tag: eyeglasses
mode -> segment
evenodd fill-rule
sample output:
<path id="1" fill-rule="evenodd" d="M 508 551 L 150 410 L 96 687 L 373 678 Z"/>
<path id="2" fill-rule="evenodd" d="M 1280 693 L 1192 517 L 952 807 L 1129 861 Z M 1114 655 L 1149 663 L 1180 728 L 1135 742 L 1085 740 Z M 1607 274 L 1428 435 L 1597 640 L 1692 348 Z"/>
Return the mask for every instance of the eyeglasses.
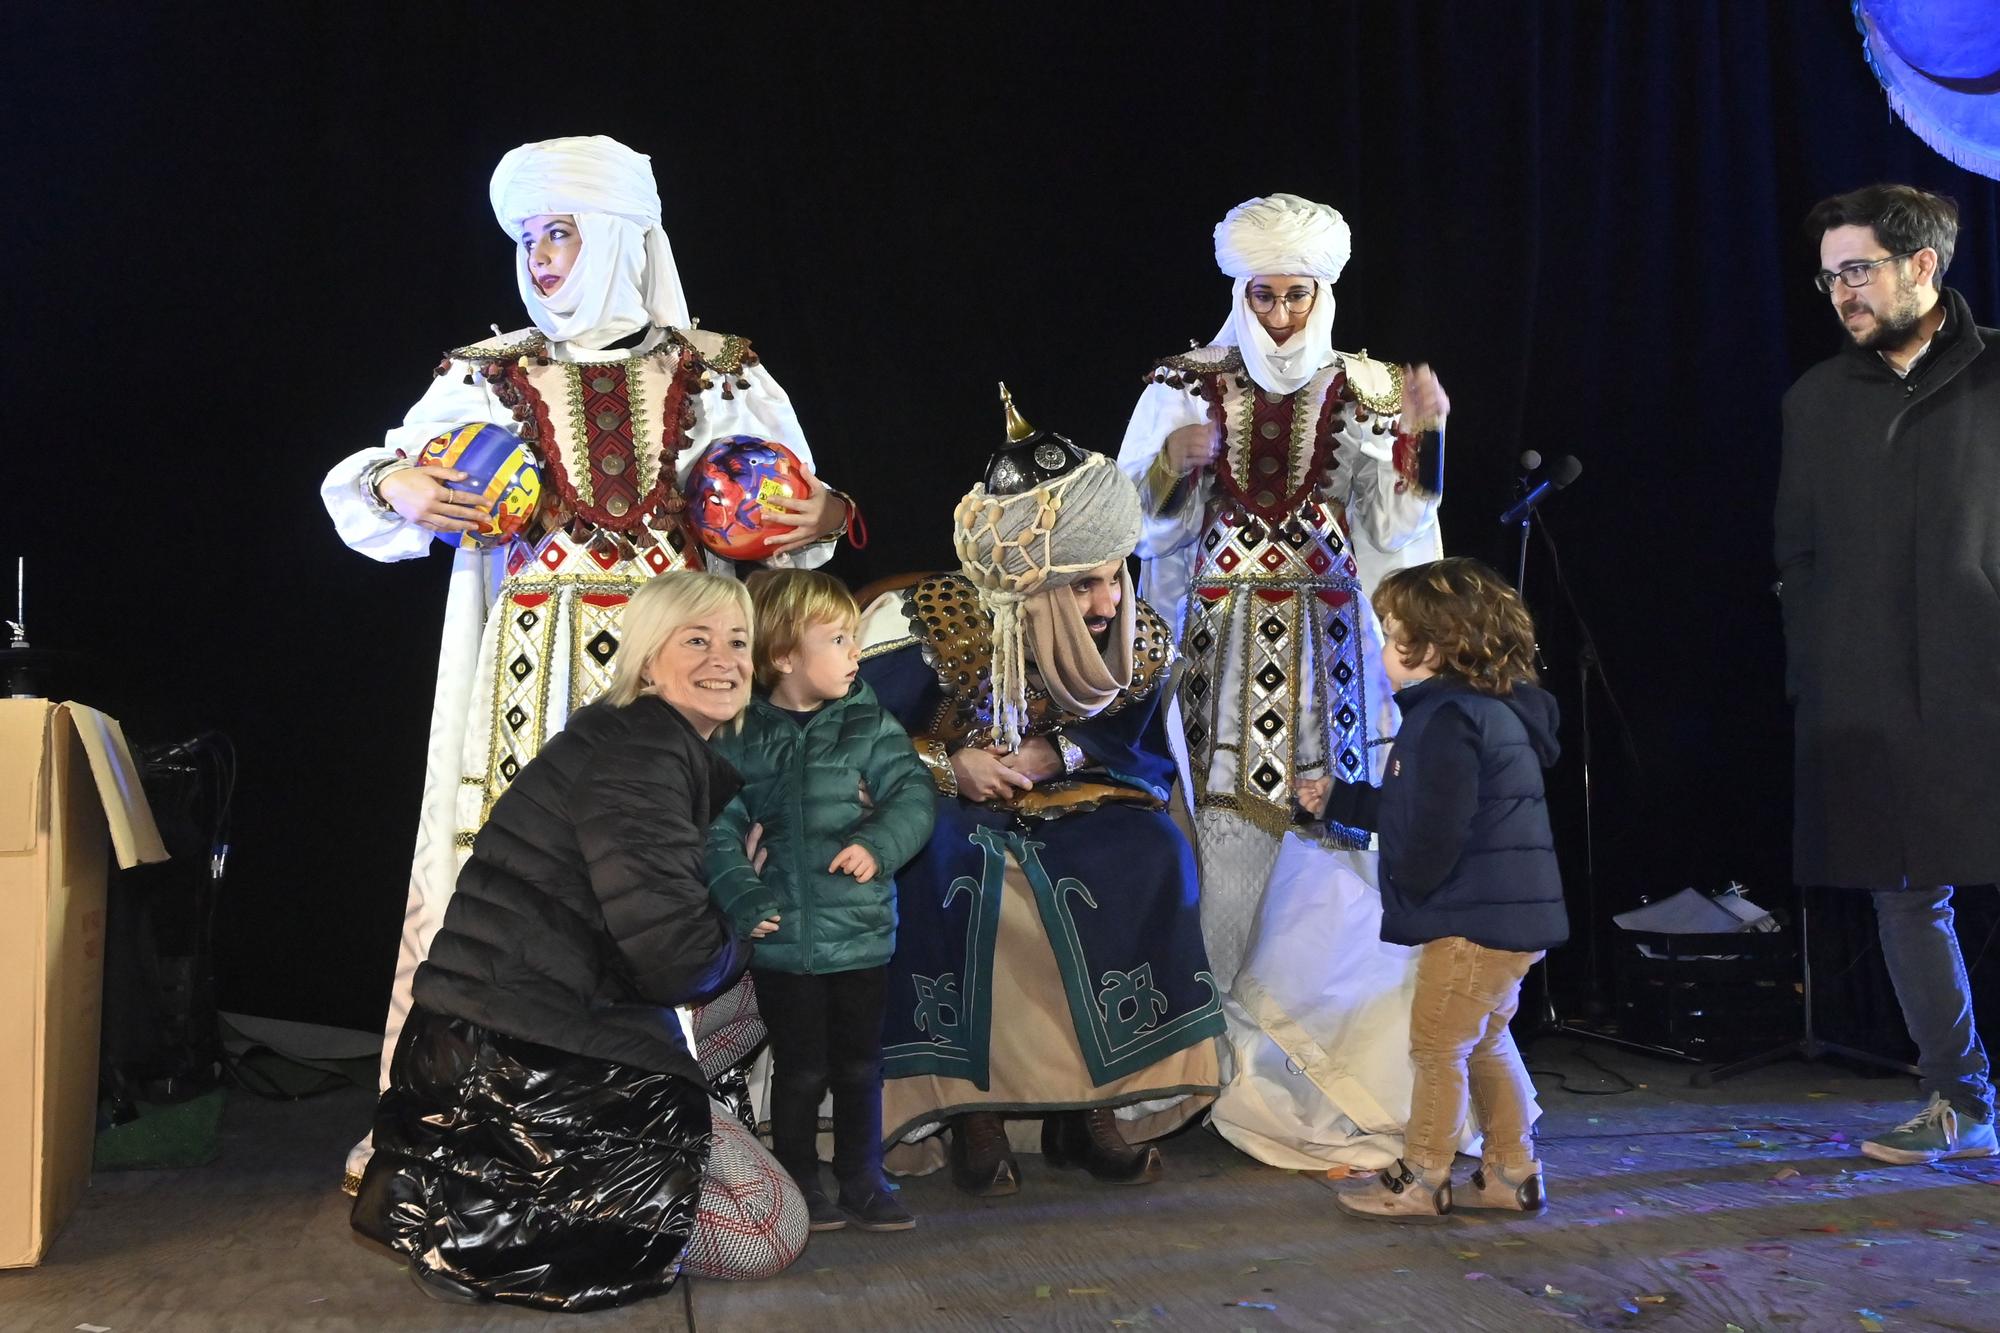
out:
<path id="1" fill-rule="evenodd" d="M 1308 313 L 1314 304 L 1317 291 L 1309 290 L 1295 290 L 1280 297 L 1276 293 L 1254 290 L 1246 293 L 1246 300 L 1253 312 L 1261 315 L 1272 313 L 1281 300 L 1288 312 L 1296 315 Z"/>
<path id="2" fill-rule="evenodd" d="M 1821 270 L 1814 277 L 1814 286 L 1822 293 L 1831 293 L 1836 275 L 1847 288 L 1859 288 L 1867 285 L 1874 279 L 1874 270 L 1884 265 L 1912 256 L 1919 252 L 1913 251 L 1893 255 L 1873 261 L 1859 261 L 1847 264 L 1834 271 Z"/>

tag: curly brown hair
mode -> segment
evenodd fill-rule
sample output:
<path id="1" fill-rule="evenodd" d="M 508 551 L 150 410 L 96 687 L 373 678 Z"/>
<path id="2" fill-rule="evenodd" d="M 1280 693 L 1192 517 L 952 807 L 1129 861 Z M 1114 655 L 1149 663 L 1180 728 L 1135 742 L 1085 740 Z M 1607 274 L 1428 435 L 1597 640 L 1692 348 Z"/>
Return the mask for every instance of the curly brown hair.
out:
<path id="1" fill-rule="evenodd" d="M 1398 652 L 1406 666 L 1416 666 L 1436 651 L 1435 670 L 1488 695 L 1508 695 L 1517 684 L 1537 682 L 1534 664 L 1535 634 L 1532 620 L 1514 589 L 1490 566 L 1471 558 L 1449 558 L 1392 572 L 1382 579 L 1371 600 L 1383 623 L 1395 621 L 1395 631 L 1386 651 Z"/>

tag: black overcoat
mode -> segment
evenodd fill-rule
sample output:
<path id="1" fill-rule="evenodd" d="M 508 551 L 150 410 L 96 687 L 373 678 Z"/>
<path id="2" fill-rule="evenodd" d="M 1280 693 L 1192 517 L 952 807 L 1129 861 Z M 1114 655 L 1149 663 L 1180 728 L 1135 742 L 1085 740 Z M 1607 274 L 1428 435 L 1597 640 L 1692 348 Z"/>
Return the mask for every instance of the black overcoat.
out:
<path id="1" fill-rule="evenodd" d="M 1982 883 L 2000 879 L 2000 331 L 1976 326 L 1961 295 L 1945 290 L 1946 323 L 1906 381 L 1874 354 L 1851 346 L 1804 374 L 1786 395 L 1775 543 L 1787 644 L 1787 693 L 1796 710 L 1794 873 L 1799 884 L 1871 887 Z"/>

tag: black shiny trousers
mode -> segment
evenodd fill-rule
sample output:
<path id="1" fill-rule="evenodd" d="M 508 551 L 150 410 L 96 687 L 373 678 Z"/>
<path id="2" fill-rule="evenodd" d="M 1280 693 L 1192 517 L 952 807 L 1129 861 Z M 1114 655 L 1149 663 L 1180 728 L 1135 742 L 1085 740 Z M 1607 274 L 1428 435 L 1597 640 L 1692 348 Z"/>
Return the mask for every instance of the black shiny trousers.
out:
<path id="1" fill-rule="evenodd" d="M 752 969 L 759 1010 L 769 1033 L 772 1058 L 771 1124 L 774 1156 L 794 1179 L 805 1184 L 817 1178 L 819 1108 L 830 1089 L 833 1098 L 834 1176 L 846 1193 L 863 1196 L 877 1188 L 881 1167 L 882 1018 L 886 1001 L 886 967 L 808 975 Z"/>

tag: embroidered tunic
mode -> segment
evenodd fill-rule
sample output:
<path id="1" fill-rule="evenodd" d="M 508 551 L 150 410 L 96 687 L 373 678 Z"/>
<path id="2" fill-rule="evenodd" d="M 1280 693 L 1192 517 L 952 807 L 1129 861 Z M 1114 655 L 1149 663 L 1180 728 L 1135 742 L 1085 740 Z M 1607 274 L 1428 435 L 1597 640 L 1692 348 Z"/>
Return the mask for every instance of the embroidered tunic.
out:
<path id="1" fill-rule="evenodd" d="M 1121 448 L 1120 463 L 1139 484 L 1147 514 L 1140 547 L 1145 596 L 1174 615 L 1183 657 L 1174 704 L 1185 735 L 1184 775 L 1201 867 L 1201 928 L 1212 969 L 1224 992 L 1231 1074 L 1210 1113 L 1218 1132 L 1260 1160 L 1290 1169 L 1385 1166 L 1399 1154 L 1411 1087 L 1408 1029 L 1415 965 L 1411 951 L 1378 943 L 1381 905 L 1365 834 L 1335 829 L 1322 839 L 1286 836 L 1296 780 L 1326 773 L 1350 783 L 1378 775 L 1397 715 L 1381 661 L 1380 627 L 1366 596 L 1388 569 L 1438 558 L 1437 499 L 1416 489 L 1414 443 L 1400 431 L 1401 383 L 1395 366 L 1340 352 L 1293 394 L 1268 393 L 1249 379 L 1236 348 L 1215 346 L 1164 359 L 1151 371 Z M 1221 425 L 1222 449 L 1213 466 L 1178 479 L 1160 455 L 1172 430 L 1209 421 Z"/>
<path id="2" fill-rule="evenodd" d="M 549 343 L 533 329 L 456 349 L 438 366 L 430 388 L 379 447 L 361 450 L 332 468 L 321 496 L 344 542 L 378 561 L 408 560 L 429 554 L 437 535 L 371 505 L 359 486 L 367 465 L 400 454 L 414 458 L 427 441 L 459 425 L 487 421 L 519 434 L 536 449 L 544 480 L 542 507 L 523 539 L 490 549 L 455 548 L 435 692 L 421 817 L 384 1051 L 384 1073 L 408 1006 L 410 980 L 441 920 L 472 838 L 504 787 L 569 715 L 608 684 L 619 610 L 634 588 L 667 569 L 704 566 L 728 574 L 734 565 L 694 546 L 683 523 L 681 489 L 693 464 L 709 441 L 739 433 L 780 440 L 811 468 L 812 456 L 784 391 L 760 366 L 746 339 L 702 330 L 655 330 L 632 351 L 590 352 Z M 769 563 L 821 564 L 832 554 L 830 542 Z M 365 1143 L 349 1168 L 365 1162 Z"/>
<path id="3" fill-rule="evenodd" d="M 1378 673 L 1379 631 L 1366 602 L 1354 528 L 1362 526 L 1369 553 L 1414 550 L 1419 559 L 1435 558 L 1435 499 L 1413 486 L 1415 447 L 1400 428 L 1401 369 L 1342 353 L 1293 394 L 1271 393 L 1252 384 L 1234 347 L 1208 347 L 1158 363 L 1119 459 L 1140 486 L 1149 516 L 1141 546 L 1148 599 L 1176 598 L 1183 662 L 1177 688 L 1195 810 L 1227 810 L 1275 837 L 1288 828 L 1295 781 L 1328 772 L 1341 781 L 1367 781 L 1391 708 Z M 1179 425 L 1219 421 L 1224 441 L 1214 467 L 1175 481 L 1162 455 L 1165 437 Z M 1366 846 L 1366 834 L 1333 834 L 1344 846 Z"/>

